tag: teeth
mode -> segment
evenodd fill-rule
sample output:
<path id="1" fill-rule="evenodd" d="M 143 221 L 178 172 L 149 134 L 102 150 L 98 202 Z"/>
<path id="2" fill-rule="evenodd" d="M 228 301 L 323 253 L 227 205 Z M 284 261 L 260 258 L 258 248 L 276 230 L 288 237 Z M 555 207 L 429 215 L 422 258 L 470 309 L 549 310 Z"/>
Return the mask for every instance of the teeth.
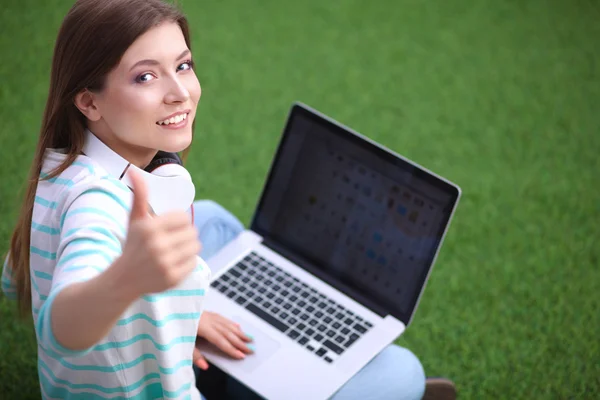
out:
<path id="1" fill-rule="evenodd" d="M 187 114 L 185 113 L 183 113 L 165 120 L 161 121 L 158 122 L 159 125 L 166 125 L 178 123 L 186 119 L 187 118 Z"/>

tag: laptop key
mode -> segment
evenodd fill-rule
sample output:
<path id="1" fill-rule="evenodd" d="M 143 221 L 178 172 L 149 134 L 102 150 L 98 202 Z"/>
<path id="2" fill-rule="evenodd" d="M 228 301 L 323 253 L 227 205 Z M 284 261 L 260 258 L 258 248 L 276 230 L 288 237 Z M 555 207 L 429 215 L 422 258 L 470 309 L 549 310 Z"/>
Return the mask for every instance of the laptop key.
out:
<path id="1" fill-rule="evenodd" d="M 312 313 L 315 309 L 314 307 L 310 306 L 306 308 L 306 311 L 310 313 Z M 319 317 L 318 314 L 317 317 Z"/>
<path id="2" fill-rule="evenodd" d="M 266 294 L 266 297 L 269 299 L 274 299 L 272 298 L 276 296 L 272 293 L 270 292 Z"/>
<path id="3" fill-rule="evenodd" d="M 297 321 L 297 319 L 293 317 L 291 317 L 288 321 L 289 324 L 292 325 L 296 323 Z"/>
<path id="4" fill-rule="evenodd" d="M 279 315 L 279 317 L 280 319 L 285 320 L 289 315 L 287 313 L 283 312 Z"/>
<path id="5" fill-rule="evenodd" d="M 311 336 L 316 332 L 311 328 L 310 328 L 306 330 L 305 333 L 306 335 Z"/>
<path id="6" fill-rule="evenodd" d="M 327 305 L 326 303 L 322 302 L 321 301 L 318 305 L 318 307 L 322 309 L 326 307 Z"/>
<path id="7" fill-rule="evenodd" d="M 240 286 L 238 289 L 239 292 L 241 293 L 245 292 L 247 288 L 244 286 Z"/>
<path id="8" fill-rule="evenodd" d="M 333 314 L 337 311 L 332 307 L 331 307 L 327 309 L 327 313 L 329 314 Z"/>
<path id="9" fill-rule="evenodd" d="M 344 314 L 342 313 L 338 313 L 334 316 L 338 319 L 341 320 L 344 318 Z"/>
<path id="10" fill-rule="evenodd" d="M 305 321 L 310 317 L 306 314 L 302 314 L 300 317 L 301 320 Z"/>
<path id="11" fill-rule="evenodd" d="M 273 307 L 271 310 L 271 312 L 274 314 L 276 314 L 281 310 L 277 307 Z"/>
<path id="12" fill-rule="evenodd" d="M 320 348 L 316 353 L 319 357 L 322 357 L 327 351 L 328 350 L 324 348 Z"/>
<path id="13" fill-rule="evenodd" d="M 227 297 L 232 298 L 236 295 L 236 292 L 232 290 L 228 292 Z"/>
<path id="14" fill-rule="evenodd" d="M 365 326 L 369 328 L 371 328 L 373 325 L 370 323 L 366 321 L 365 322 Z"/>
<path id="15" fill-rule="evenodd" d="M 254 300 L 257 304 L 258 303 L 262 302 L 263 298 L 261 296 L 257 296 Z"/>
<path id="16" fill-rule="evenodd" d="M 291 302 L 295 302 L 297 300 L 297 296 L 293 295 L 289 297 L 289 299 Z"/>
<path id="17" fill-rule="evenodd" d="M 282 290 L 280 294 L 285 297 L 286 296 L 288 296 L 289 292 L 286 290 Z"/>
<path id="18" fill-rule="evenodd" d="M 320 311 L 319 311 L 315 313 L 315 315 L 318 319 L 319 318 L 323 317 L 324 314 Z"/>
<path id="19" fill-rule="evenodd" d="M 331 363 L 333 360 L 330 358 L 326 356 L 325 355 L 324 359 L 326 362 Z"/>
<path id="20" fill-rule="evenodd" d="M 343 336 L 340 335 L 336 337 L 335 340 L 338 343 L 343 343 L 345 339 Z"/>
<path id="21" fill-rule="evenodd" d="M 335 329 L 339 329 L 341 326 L 342 325 L 338 322 L 334 322 L 332 325 L 333 328 Z"/>
<path id="22" fill-rule="evenodd" d="M 341 331 L 342 334 L 346 335 L 351 332 L 350 331 L 348 328 L 344 327 Z"/>
<path id="23" fill-rule="evenodd" d="M 280 290 L 282 288 L 278 285 L 274 285 L 272 288 L 272 290 L 276 292 Z"/>
<path id="24" fill-rule="evenodd" d="M 281 304 L 283 301 L 284 300 L 280 298 L 276 298 L 275 301 L 276 304 Z"/>
<path id="25" fill-rule="evenodd" d="M 314 340 L 318 342 L 321 342 L 324 338 L 324 336 L 320 334 L 318 334 L 314 336 Z"/>
<path id="26" fill-rule="evenodd" d="M 295 307 L 292 311 L 293 316 L 294 315 L 298 315 L 300 312 L 300 310 L 296 308 Z"/>
<path id="27" fill-rule="evenodd" d="M 308 300 L 312 303 L 316 303 L 318 300 L 318 298 L 313 296 L 314 297 L 312 297 Z"/>
<path id="28" fill-rule="evenodd" d="M 242 274 L 238 271 L 234 269 L 231 269 L 227 272 L 231 275 L 236 276 L 234 277 L 239 278 L 241 275 Z"/>
<path id="29" fill-rule="evenodd" d="M 300 334 L 299 332 L 295 330 L 291 330 L 288 334 L 289 337 L 293 339 L 295 339 L 300 336 Z"/>
<path id="30" fill-rule="evenodd" d="M 285 279 L 281 276 L 278 276 L 274 279 L 278 282 L 281 282 Z"/>
<path id="31" fill-rule="evenodd" d="M 333 319 L 329 317 L 325 317 L 323 321 L 324 321 L 324 322 L 329 324 L 332 320 Z"/>
<path id="32" fill-rule="evenodd" d="M 228 287 L 226 286 L 222 286 L 218 289 L 221 293 L 225 293 L 227 291 Z"/>
<path id="33" fill-rule="evenodd" d="M 306 344 L 309 340 L 310 339 L 304 336 L 298 340 L 298 343 L 302 345 Z"/>
<path id="34" fill-rule="evenodd" d="M 246 294 L 247 297 L 251 298 L 253 297 L 255 293 L 251 290 L 249 290 Z"/>
<path id="35" fill-rule="evenodd" d="M 366 328 L 361 325 L 357 324 L 355 324 L 354 327 L 354 329 L 360 333 L 364 334 L 367 331 Z"/>
<path id="36" fill-rule="evenodd" d="M 334 335 L 336 334 L 335 331 L 331 330 L 330 330 L 327 332 L 327 336 L 330 337 L 336 336 Z"/>
<path id="37" fill-rule="evenodd" d="M 354 321 L 350 318 L 348 318 L 343 322 L 347 325 L 351 325 L 353 322 Z"/>
<path id="38" fill-rule="evenodd" d="M 283 305 L 283 308 L 287 310 L 288 310 L 293 306 L 289 303 L 287 303 Z"/>
<path id="39" fill-rule="evenodd" d="M 241 305 L 245 303 L 246 302 L 246 298 L 242 297 L 243 296 L 238 296 L 235 301 L 237 301 L 235 302 Z"/>
<path id="40" fill-rule="evenodd" d="M 250 277 L 249 279 L 246 275 L 243 279 L 242 277 L 242 281 L 245 283 L 248 283 L 250 281 Z"/>
<path id="41" fill-rule="evenodd" d="M 209 285 L 214 288 L 218 288 L 219 284 L 219 282 L 218 281 L 214 281 Z"/>
<path id="42" fill-rule="evenodd" d="M 313 326 L 313 327 L 318 324 L 318 321 L 316 319 L 312 319 L 308 322 L 309 324 L 309 325 Z"/>
<path id="43" fill-rule="evenodd" d="M 251 288 L 256 289 L 258 285 L 256 282 L 253 282 L 250 284 Z"/>
<path id="44" fill-rule="evenodd" d="M 326 330 L 326 326 L 322 324 L 317 327 L 317 328 L 320 332 L 324 332 Z"/>
<path id="45" fill-rule="evenodd" d="M 282 332 L 286 332 L 289 328 L 288 325 L 280 321 L 265 311 L 261 309 L 255 305 L 251 303 L 246 305 L 246 309 L 252 312 L 256 315 L 261 318 L 274 327 Z"/>
<path id="46" fill-rule="evenodd" d="M 327 347 L 329 349 L 335 353 L 339 355 L 340 354 L 343 352 L 343 349 L 336 344 L 332 342 L 329 340 L 325 340 L 325 342 L 323 342 L 323 346 Z"/>
<path id="47" fill-rule="evenodd" d="M 270 308 L 271 304 L 270 302 L 266 301 L 263 303 L 263 307 L 266 309 Z"/>
<path id="48" fill-rule="evenodd" d="M 223 275 L 218 279 L 220 279 L 226 282 L 230 280 L 231 278 L 227 275 Z"/>
<path id="49" fill-rule="evenodd" d="M 301 323 L 297 325 L 297 329 L 300 330 L 304 330 L 306 327 L 307 326 L 303 323 Z"/>

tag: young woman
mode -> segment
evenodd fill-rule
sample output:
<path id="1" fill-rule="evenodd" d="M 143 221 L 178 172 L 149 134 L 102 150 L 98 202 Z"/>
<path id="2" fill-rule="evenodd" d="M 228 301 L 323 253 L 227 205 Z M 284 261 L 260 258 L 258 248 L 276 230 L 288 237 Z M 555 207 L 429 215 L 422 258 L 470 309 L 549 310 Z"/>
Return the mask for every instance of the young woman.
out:
<path id="1" fill-rule="evenodd" d="M 186 212 L 173 212 L 156 216 L 149 212 L 147 188 L 141 175 L 132 174 L 132 189 L 83 152 L 84 135 L 90 132 L 131 164 L 144 169 L 159 151 L 186 153 L 192 141 L 192 128 L 201 91 L 194 69 L 187 21 L 175 7 L 159 0 L 78 0 L 64 19 L 55 45 L 49 93 L 26 193 L 2 274 L 2 288 L 6 295 L 17 299 L 22 312 L 32 312 L 38 344 L 38 373 L 43 398 L 80 399 L 123 398 L 201 398 L 199 390 L 218 398 L 251 398 L 255 394 L 207 363 L 193 346 L 198 335 L 240 360 L 252 354 L 251 340 L 239 325 L 215 313 L 202 312 L 204 291 L 209 289 L 210 270 L 198 256 L 207 258 L 243 230 L 242 224 L 226 210 L 211 201 L 194 202 L 194 225 Z M 421 399 L 426 386 L 423 370 L 417 358 L 407 350 L 391 345 L 334 395 L 336 399 L 365 398 Z"/>

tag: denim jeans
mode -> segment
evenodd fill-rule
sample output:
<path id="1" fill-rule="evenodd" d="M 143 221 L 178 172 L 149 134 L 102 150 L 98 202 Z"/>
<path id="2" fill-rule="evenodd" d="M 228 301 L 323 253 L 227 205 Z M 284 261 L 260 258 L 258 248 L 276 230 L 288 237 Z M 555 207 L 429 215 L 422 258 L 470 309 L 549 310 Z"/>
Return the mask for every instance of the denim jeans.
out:
<path id="1" fill-rule="evenodd" d="M 425 376 L 423 368 L 419 360 L 410 350 L 394 345 L 389 345 L 347 382 L 332 398 L 336 400 L 365 399 L 384 400 L 388 399 L 403 400 L 422 399 L 425 387 Z M 200 256 L 205 260 L 209 258 L 244 229 L 243 224 L 234 216 L 221 206 L 211 200 L 201 200 L 194 202 L 194 223 L 198 230 L 200 240 L 203 246 Z M 197 378 L 197 385 L 205 400 L 222 399 L 260 399 L 260 397 L 247 387 L 218 369 L 215 365 L 211 365 L 207 371 L 202 371 L 194 367 Z"/>

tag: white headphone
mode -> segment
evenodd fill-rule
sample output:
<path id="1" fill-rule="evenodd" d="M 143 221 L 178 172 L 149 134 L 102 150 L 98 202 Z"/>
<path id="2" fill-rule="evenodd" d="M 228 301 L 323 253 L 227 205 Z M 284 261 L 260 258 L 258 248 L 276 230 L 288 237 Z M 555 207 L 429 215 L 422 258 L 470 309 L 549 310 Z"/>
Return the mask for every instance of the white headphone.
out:
<path id="1" fill-rule="evenodd" d="M 134 170 L 143 177 L 148 189 L 149 204 L 155 214 L 159 215 L 171 211 L 188 211 L 192 205 L 195 195 L 195 188 L 190 174 L 180 163 L 179 159 L 171 154 L 171 153 L 163 153 L 163 158 L 156 160 L 157 167 L 148 172 L 137 167 L 122 157 L 105 144 L 89 130 L 86 129 L 83 149 L 83 153 L 94 160 L 110 174 L 125 183 L 128 187 L 132 188 L 129 171 Z M 164 154 L 170 155 L 164 158 Z"/>

